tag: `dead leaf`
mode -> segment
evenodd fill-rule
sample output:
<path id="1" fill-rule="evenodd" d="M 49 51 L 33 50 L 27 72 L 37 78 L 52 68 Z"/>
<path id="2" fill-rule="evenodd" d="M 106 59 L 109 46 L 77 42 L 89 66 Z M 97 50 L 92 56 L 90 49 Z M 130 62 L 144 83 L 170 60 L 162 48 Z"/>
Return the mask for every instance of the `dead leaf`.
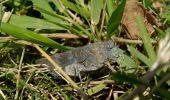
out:
<path id="1" fill-rule="evenodd" d="M 121 23 L 122 28 L 126 33 L 128 38 L 133 39 L 141 39 L 140 36 L 137 24 L 135 18 L 135 16 L 139 16 L 143 17 L 146 28 L 148 32 L 152 35 L 155 31 L 153 27 L 153 25 L 157 24 L 156 23 L 156 19 L 155 16 L 154 16 L 149 12 L 136 0 L 130 0 L 132 1 L 127 1 L 124 12 L 123 17 Z"/>

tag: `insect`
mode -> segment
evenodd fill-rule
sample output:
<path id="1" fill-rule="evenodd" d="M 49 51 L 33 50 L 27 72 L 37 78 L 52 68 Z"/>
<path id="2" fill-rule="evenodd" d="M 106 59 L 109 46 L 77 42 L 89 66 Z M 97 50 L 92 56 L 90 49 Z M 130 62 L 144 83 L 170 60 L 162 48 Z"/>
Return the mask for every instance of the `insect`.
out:
<path id="1" fill-rule="evenodd" d="M 119 55 L 118 54 L 118 48 L 115 46 L 113 41 L 111 40 L 107 40 L 109 41 L 102 42 L 98 42 L 83 46 L 84 47 L 79 47 L 69 51 L 61 53 L 56 54 L 51 56 L 54 61 L 61 66 L 66 73 L 71 76 L 77 76 L 81 73 L 79 72 L 85 72 L 94 71 L 106 65 L 111 64 L 115 62 Z M 47 59 L 43 58 L 40 59 L 35 62 L 38 64 L 44 64 L 48 66 L 48 68 L 49 68 L 54 71 L 53 67 L 52 66 L 48 61 Z M 114 70 L 112 66 L 109 66 L 109 69 Z"/>

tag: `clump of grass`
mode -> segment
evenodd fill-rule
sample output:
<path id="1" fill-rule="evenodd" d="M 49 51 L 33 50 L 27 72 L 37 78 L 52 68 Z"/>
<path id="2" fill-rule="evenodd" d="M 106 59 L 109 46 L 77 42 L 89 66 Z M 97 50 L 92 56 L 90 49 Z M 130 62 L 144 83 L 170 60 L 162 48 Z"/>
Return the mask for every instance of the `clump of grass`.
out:
<path id="1" fill-rule="evenodd" d="M 67 76 L 55 63 L 52 59 L 48 59 L 55 65 L 62 77 L 54 77 L 48 69 L 34 64 L 36 59 L 41 57 L 39 51 L 48 58 L 49 57 L 44 51 L 49 52 L 60 52 L 69 50 L 73 47 L 62 45 L 69 41 L 79 43 L 78 40 L 83 44 L 87 43 L 86 41 L 90 42 L 103 41 L 112 37 L 120 35 L 121 29 L 119 26 L 123 13 L 125 5 L 128 1 L 124 0 L 121 1 L 117 0 L 93 0 L 86 2 L 82 0 L 73 1 L 65 0 L 18 0 L 10 1 L 0 2 L 0 10 L 1 14 L 0 18 L 3 18 L 1 22 L 0 47 L 0 99 L 71 99 L 92 98 L 94 99 L 99 98 L 116 99 L 121 96 L 124 97 L 123 95 L 130 92 L 136 86 L 139 92 L 132 92 L 133 95 L 127 95 L 127 98 L 136 95 L 145 98 L 163 98 L 167 99 L 169 91 L 163 88 L 169 87 L 168 78 L 169 80 L 168 67 L 165 67 L 161 72 L 161 66 L 170 66 L 166 63 L 169 61 L 169 40 L 168 36 L 160 43 L 160 47 L 157 54 L 156 51 L 157 47 L 151 43 L 156 41 L 151 39 L 140 17 L 136 17 L 142 40 L 135 40 L 123 39 L 118 37 L 114 38 L 117 43 L 124 42 L 119 47 L 120 57 L 118 58 L 117 65 L 120 70 L 119 74 L 110 74 L 104 77 L 100 76 L 97 79 L 89 76 L 88 75 L 82 78 L 82 84 L 76 78 Z M 157 27 L 156 28 L 158 35 L 155 37 L 162 38 L 167 33 L 169 33 L 169 16 L 166 10 L 162 14 L 158 15 L 159 20 L 164 22 L 162 30 Z M 143 0 L 142 2 L 145 8 L 152 9 L 152 3 L 147 0 Z M 162 4 L 168 9 L 168 4 L 165 0 Z M 140 87 L 148 87 L 149 91 L 144 90 Z M 7 13 L 4 9 L 6 7 L 11 10 Z M 144 91 L 148 93 L 147 95 L 141 95 Z M 138 46 L 137 43 L 143 44 L 143 46 Z M 3 17 L 6 13 L 7 17 Z M 156 73 L 159 69 L 160 73 Z M 156 65 L 158 67 L 152 67 Z M 163 72 L 166 75 L 162 75 Z M 164 94 L 160 93 L 163 91 Z"/>

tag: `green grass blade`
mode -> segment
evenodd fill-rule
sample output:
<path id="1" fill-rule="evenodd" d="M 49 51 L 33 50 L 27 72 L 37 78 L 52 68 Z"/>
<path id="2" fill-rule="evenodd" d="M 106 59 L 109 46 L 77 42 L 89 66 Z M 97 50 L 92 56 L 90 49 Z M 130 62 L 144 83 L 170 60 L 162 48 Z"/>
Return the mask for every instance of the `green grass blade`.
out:
<path id="1" fill-rule="evenodd" d="M 89 38 L 93 38 L 90 33 L 91 32 L 89 32 L 81 26 L 76 23 L 75 24 L 72 20 L 68 19 L 68 18 L 57 14 L 50 10 L 43 7 L 43 5 L 37 4 L 39 2 L 37 1 L 35 2 L 34 2 L 37 9 L 42 13 L 48 15 L 48 19 L 49 17 L 48 21 L 51 22 L 55 22 L 53 23 L 65 29 L 74 33 L 76 32 L 76 34 L 81 34 L 82 31 L 83 33 L 83 34 L 87 35 Z M 68 24 L 70 23 L 66 23 L 71 21 L 71 24 L 74 24 L 72 25 Z M 66 0 L 63 1 L 66 2 L 67 5 L 68 1 Z M 77 29 L 72 26 L 75 26 L 79 29 Z M 83 12 L 82 10 L 79 11 Z M 81 30 L 81 33 L 80 31 L 77 30 Z M 36 0 L 32 0 L 34 1 Z M 70 5 L 70 2 L 69 3 Z"/>
<path id="2" fill-rule="evenodd" d="M 108 22 L 107 28 L 107 32 L 109 38 L 110 37 L 114 34 L 112 34 L 118 27 L 121 21 L 123 14 L 126 2 L 126 0 L 123 0 L 119 6 L 118 4 L 118 6 L 112 14 Z"/>
<path id="3" fill-rule="evenodd" d="M 112 13 L 114 9 L 113 10 L 114 6 L 114 1 L 116 0 L 106 0 L 107 6 L 108 15 L 111 16 Z"/>
<path id="4" fill-rule="evenodd" d="M 9 22 L 10 24 L 23 28 L 32 28 L 47 29 L 52 29 L 59 30 L 63 30 L 63 28 L 47 21 L 45 20 L 32 17 L 27 16 L 23 16 L 15 15 L 13 14 L 10 19 Z"/>
<path id="5" fill-rule="evenodd" d="M 32 1 L 34 5 L 34 6 L 45 9 L 45 10 L 49 12 L 54 13 L 54 12 L 50 6 L 48 2 L 48 0 L 32 0 Z M 51 17 L 47 15 L 49 14 L 42 13 L 43 16 L 48 19 Z"/>
<path id="6" fill-rule="evenodd" d="M 90 35 L 92 34 L 87 30 L 78 24 L 73 22 L 71 24 L 73 25 L 68 24 L 70 25 L 59 23 L 61 22 L 55 21 L 50 21 L 49 19 L 49 22 L 53 23 L 65 29 L 67 29 L 67 30 L 80 35 L 81 34 L 82 35 L 86 35 L 90 38 L 92 38 L 94 37 Z M 56 14 L 49 12 L 42 8 L 38 8 L 39 10 L 40 11 L 45 13 L 53 17 L 57 17 L 60 18 L 64 20 L 69 20 L 65 18 Z"/>
<path id="7" fill-rule="evenodd" d="M 104 89 L 107 85 L 105 84 L 98 84 L 100 85 L 96 85 L 96 86 L 89 89 L 87 91 L 88 94 L 91 95 L 95 94 L 99 92 Z"/>
<path id="8" fill-rule="evenodd" d="M 2 17 L 3 17 L 3 14 L 4 12 L 3 12 L 3 7 L 2 4 L 0 4 L 0 28 L 1 28 Z M 0 29 L 0 32 L 1 32 L 1 29 Z M 0 34 L 1 34 L 1 33 Z"/>
<path id="9" fill-rule="evenodd" d="M 152 3 L 152 1 L 150 0 L 142 0 L 144 7 L 147 8 L 151 7 Z"/>
<path id="10" fill-rule="evenodd" d="M 90 18 L 90 12 L 85 9 L 77 4 L 74 3 L 67 0 L 61 0 L 64 6 L 67 7 L 75 12 L 79 14 L 83 17 L 86 18 Z"/>
<path id="11" fill-rule="evenodd" d="M 134 55 L 140 60 L 148 66 L 150 67 L 153 63 L 151 60 L 151 59 L 148 58 L 143 54 L 137 50 L 133 47 L 132 46 L 128 46 L 128 48 L 133 55 Z"/>
<path id="12" fill-rule="evenodd" d="M 33 4 L 40 7 L 45 9 L 50 12 L 54 12 L 53 11 L 48 2 L 48 0 L 32 0 Z"/>
<path id="13" fill-rule="evenodd" d="M 160 92 L 160 97 L 163 97 L 164 99 L 165 100 L 169 100 L 170 99 L 170 95 L 168 94 L 170 94 L 169 89 L 168 91 L 165 87 L 161 86 L 159 88 L 158 86 L 156 90 L 159 94 Z"/>
<path id="14" fill-rule="evenodd" d="M 97 25 L 99 21 L 101 13 L 101 11 L 103 7 L 104 3 L 103 0 L 91 0 L 91 20 L 92 24 Z M 96 7 L 96 5 L 97 5 L 97 6 Z"/>
<path id="15" fill-rule="evenodd" d="M 2 20 L 3 12 L 2 7 L 3 7 L 1 3 L 0 6 L 0 22 Z"/>
<path id="16" fill-rule="evenodd" d="M 168 12 L 164 12 L 166 13 L 160 14 L 161 19 L 162 18 L 165 19 L 164 22 L 164 24 L 168 22 L 170 22 L 170 13 Z"/>
<path id="17" fill-rule="evenodd" d="M 69 25 L 68 21 L 69 22 L 71 21 L 66 17 L 59 15 L 53 12 L 51 12 L 43 8 L 41 8 L 37 6 L 36 5 L 36 9 L 42 13 L 44 13 L 48 15 L 49 16 L 51 17 L 48 17 L 53 19 L 49 19 L 47 18 L 48 21 L 50 21 L 62 24 L 67 25 Z"/>
<path id="18" fill-rule="evenodd" d="M 62 88 L 63 90 L 63 88 L 57 85 L 57 83 L 52 80 L 48 75 L 42 72 L 41 73 L 44 77 L 46 79 L 55 86 L 57 90 L 61 93 L 62 97 L 63 95 L 66 100 L 70 100 L 69 97 L 64 93 L 66 92 L 63 92 Z"/>
<path id="19" fill-rule="evenodd" d="M 120 49 L 119 50 L 119 55 L 120 55 L 117 60 L 117 63 L 121 66 L 126 66 L 126 70 L 127 68 L 129 73 L 130 73 L 134 71 L 135 70 L 130 70 L 128 69 L 133 69 L 134 67 L 134 69 L 138 67 L 138 66 L 134 60 L 129 56 L 123 53 L 124 51 Z"/>
<path id="20" fill-rule="evenodd" d="M 51 0 L 55 5 L 60 12 L 63 12 L 63 9 L 59 1 L 60 0 Z"/>
<path id="21" fill-rule="evenodd" d="M 49 47 L 58 48 L 62 50 L 67 50 L 70 48 L 61 45 L 61 44 L 58 43 L 48 38 L 41 35 L 37 34 L 34 32 L 30 31 L 26 29 L 21 28 L 7 23 L 2 23 L 1 28 L 2 31 L 14 37 L 25 40 L 31 42 L 41 44 Z"/>
<path id="22" fill-rule="evenodd" d="M 48 0 L 32 0 L 33 3 L 35 8 L 41 12 L 41 13 L 44 17 L 45 18 L 50 21 L 56 22 L 64 24 L 69 24 L 65 22 L 67 20 L 63 20 L 67 18 L 62 17 L 64 16 L 58 15 L 52 10 L 52 9 L 48 2 Z M 50 15 L 47 13 L 46 12 L 50 12 L 51 13 L 57 15 L 55 17 Z M 42 10 L 47 11 L 45 12 L 42 11 Z"/>
<path id="23" fill-rule="evenodd" d="M 152 61 L 155 61 L 156 57 L 156 55 L 153 47 L 151 41 L 150 36 L 145 27 L 143 20 L 140 16 L 136 16 L 136 20 L 138 27 L 140 35 L 144 44 L 144 47 L 149 57 Z"/>
<path id="24" fill-rule="evenodd" d="M 155 27 L 155 29 L 157 32 L 158 38 L 159 40 L 163 38 L 164 36 L 165 38 L 166 33 L 162 30 L 157 27 Z"/>
<path id="25" fill-rule="evenodd" d="M 121 82 L 129 82 L 133 84 L 140 85 L 146 85 L 146 83 L 141 80 L 137 79 L 137 77 L 136 76 L 132 74 L 118 73 L 114 73 L 112 76 L 112 80 L 115 80 Z"/>

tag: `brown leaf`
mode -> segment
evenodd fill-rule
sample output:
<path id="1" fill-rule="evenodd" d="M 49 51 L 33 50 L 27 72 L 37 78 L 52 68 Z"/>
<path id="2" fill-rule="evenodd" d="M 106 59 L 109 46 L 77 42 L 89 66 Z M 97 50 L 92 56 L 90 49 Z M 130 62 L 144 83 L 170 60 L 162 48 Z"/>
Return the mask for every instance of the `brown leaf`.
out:
<path id="1" fill-rule="evenodd" d="M 140 39 L 140 36 L 137 24 L 135 20 L 135 16 L 139 16 L 143 17 L 144 20 L 143 20 L 145 24 L 147 31 L 152 35 L 155 31 L 153 27 L 153 25 L 155 25 L 156 24 L 156 20 L 155 16 L 154 16 L 143 7 L 139 2 L 135 0 L 130 0 L 132 1 L 127 1 L 124 12 L 123 17 L 121 23 L 122 28 L 126 33 L 128 38 L 133 39 Z"/>

